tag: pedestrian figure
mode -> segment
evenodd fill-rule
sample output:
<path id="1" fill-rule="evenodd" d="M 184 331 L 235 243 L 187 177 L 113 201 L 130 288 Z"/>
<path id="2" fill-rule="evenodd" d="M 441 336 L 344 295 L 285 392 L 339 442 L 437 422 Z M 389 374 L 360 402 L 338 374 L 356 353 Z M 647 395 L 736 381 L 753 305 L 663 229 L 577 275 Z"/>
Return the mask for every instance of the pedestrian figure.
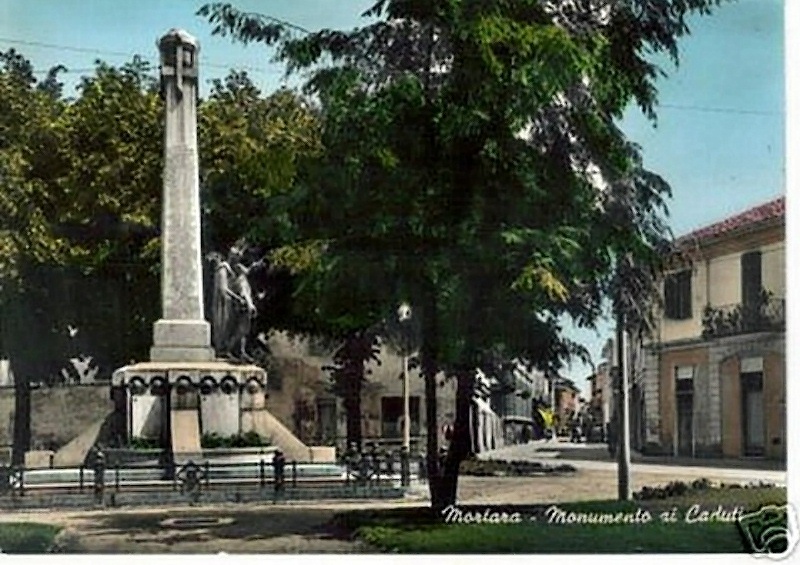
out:
<path id="1" fill-rule="evenodd" d="M 275 498 L 282 494 L 284 489 L 285 473 L 285 466 L 286 462 L 284 454 L 281 450 L 276 450 L 274 454 L 272 463 L 273 467 L 274 491 Z"/>
<path id="2" fill-rule="evenodd" d="M 447 449 L 443 447 L 440 447 L 438 456 L 439 462 L 439 476 L 444 476 L 445 462 L 447 455 Z"/>
<path id="3" fill-rule="evenodd" d="M 613 458 L 617 452 L 617 436 L 616 421 L 614 418 L 607 426 L 607 430 L 606 434 L 608 442 L 609 455 Z"/>
<path id="4" fill-rule="evenodd" d="M 571 437 L 570 441 L 574 443 L 581 443 L 581 427 L 580 422 L 577 418 L 572 421 Z"/>
<path id="5" fill-rule="evenodd" d="M 378 478 L 380 473 L 380 453 L 378 447 L 376 443 L 372 443 L 370 446 L 369 456 L 370 468 L 370 479 L 374 478 Z"/>
<path id="6" fill-rule="evenodd" d="M 95 455 L 94 474 L 94 488 L 95 500 L 97 504 L 103 504 L 104 498 L 104 478 L 106 466 L 105 456 L 102 450 L 98 449 Z"/>
<path id="7" fill-rule="evenodd" d="M 358 464 L 358 479 L 360 484 L 364 484 L 370 479 L 371 463 L 370 458 L 368 454 L 363 452 L 359 455 Z"/>
<path id="8" fill-rule="evenodd" d="M 197 465 L 190 463 L 186 469 L 185 482 L 185 489 L 191 498 L 192 502 L 196 502 L 199 496 L 199 489 L 200 483 Z"/>

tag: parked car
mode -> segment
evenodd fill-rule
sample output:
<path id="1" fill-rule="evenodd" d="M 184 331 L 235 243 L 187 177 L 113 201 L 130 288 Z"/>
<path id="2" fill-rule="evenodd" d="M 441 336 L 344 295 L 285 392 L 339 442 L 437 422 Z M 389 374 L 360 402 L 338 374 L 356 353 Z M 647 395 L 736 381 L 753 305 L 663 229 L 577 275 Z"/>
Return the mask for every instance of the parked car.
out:
<path id="1" fill-rule="evenodd" d="M 586 438 L 587 442 L 598 443 L 604 441 L 603 425 L 592 425 L 587 431 L 587 436 Z"/>

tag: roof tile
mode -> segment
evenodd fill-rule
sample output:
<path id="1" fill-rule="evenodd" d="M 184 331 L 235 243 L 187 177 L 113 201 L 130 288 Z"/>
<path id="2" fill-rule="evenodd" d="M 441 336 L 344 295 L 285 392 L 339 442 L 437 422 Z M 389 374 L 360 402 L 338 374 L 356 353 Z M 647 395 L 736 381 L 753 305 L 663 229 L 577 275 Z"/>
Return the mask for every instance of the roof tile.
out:
<path id="1" fill-rule="evenodd" d="M 676 245 L 692 241 L 711 239 L 743 228 L 752 225 L 764 222 L 771 219 L 785 217 L 785 195 L 768 202 L 709 225 L 695 230 L 676 239 Z"/>

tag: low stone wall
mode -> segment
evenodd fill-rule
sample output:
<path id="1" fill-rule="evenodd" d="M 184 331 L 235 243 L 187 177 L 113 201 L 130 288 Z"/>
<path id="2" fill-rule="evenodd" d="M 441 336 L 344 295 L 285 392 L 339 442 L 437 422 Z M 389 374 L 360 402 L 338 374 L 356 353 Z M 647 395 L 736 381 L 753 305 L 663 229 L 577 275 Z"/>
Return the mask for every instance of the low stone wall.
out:
<path id="1" fill-rule="evenodd" d="M 10 449 L 13 443 L 15 406 L 15 401 L 14 388 L 8 386 L 0 387 L 0 449 L 6 448 Z"/>
<path id="2" fill-rule="evenodd" d="M 55 452 L 51 450 L 33 450 L 25 453 L 25 458 L 24 463 L 26 468 L 44 468 L 51 467 L 51 464 L 55 455 Z"/>
<path id="3" fill-rule="evenodd" d="M 336 448 L 327 446 L 309 446 L 311 462 L 336 462 Z"/>
<path id="4" fill-rule="evenodd" d="M 31 428 L 30 450 L 57 450 L 79 435 L 94 423 L 110 414 L 113 409 L 109 385 L 105 383 L 38 388 L 31 391 Z M 0 460 L 5 452 L 12 447 L 14 435 L 15 399 L 13 387 L 0 387 Z"/>

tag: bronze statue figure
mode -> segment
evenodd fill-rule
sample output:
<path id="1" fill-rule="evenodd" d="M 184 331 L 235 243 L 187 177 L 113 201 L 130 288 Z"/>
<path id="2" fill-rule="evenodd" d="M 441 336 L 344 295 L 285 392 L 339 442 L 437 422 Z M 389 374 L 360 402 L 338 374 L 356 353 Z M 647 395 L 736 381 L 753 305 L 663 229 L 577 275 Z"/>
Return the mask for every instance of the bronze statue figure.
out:
<path id="1" fill-rule="evenodd" d="M 257 313 L 248 276 L 253 269 L 263 267 L 264 259 L 257 261 L 248 267 L 244 264 L 243 259 L 246 246 L 244 240 L 239 240 L 231 247 L 227 259 L 223 259 L 221 253 L 209 253 L 208 258 L 214 266 L 214 279 L 212 301 L 212 343 L 218 356 L 245 361 L 252 361 L 246 351 L 247 340 Z"/>

